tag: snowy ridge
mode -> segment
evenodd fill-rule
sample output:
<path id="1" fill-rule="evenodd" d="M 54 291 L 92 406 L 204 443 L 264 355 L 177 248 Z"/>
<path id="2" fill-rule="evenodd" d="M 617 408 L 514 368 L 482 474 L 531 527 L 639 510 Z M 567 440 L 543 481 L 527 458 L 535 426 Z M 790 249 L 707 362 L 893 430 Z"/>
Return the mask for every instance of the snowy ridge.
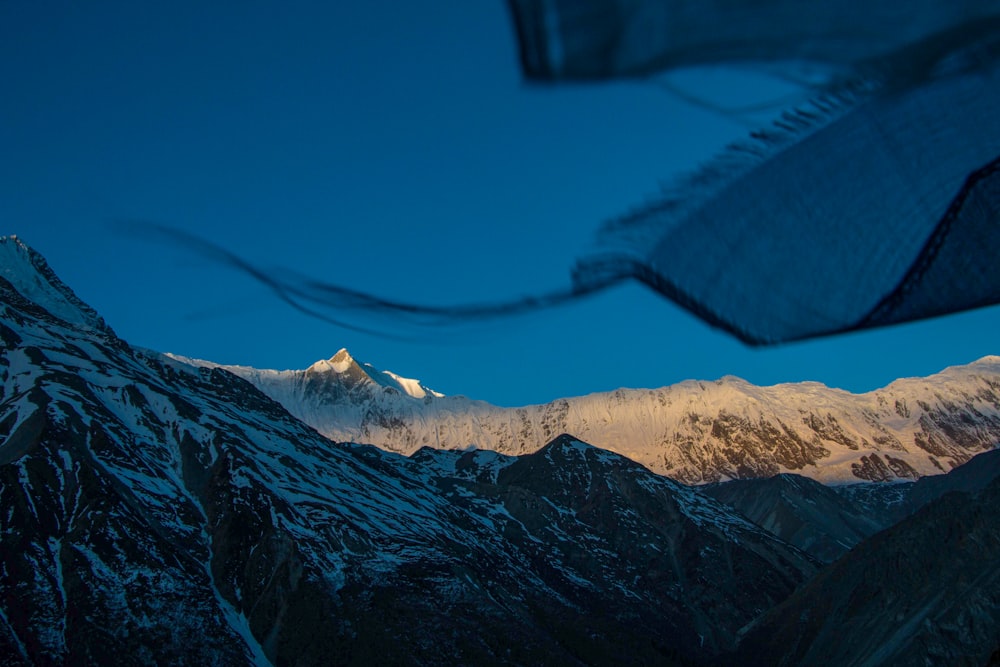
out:
<path id="1" fill-rule="evenodd" d="M 315 384 L 317 378 L 328 378 L 333 382 L 338 382 L 349 387 L 365 386 L 369 389 L 380 387 L 412 398 L 421 399 L 432 397 L 440 398 L 445 396 L 425 386 L 418 380 L 403 377 L 388 371 L 382 371 L 367 363 L 357 363 L 347 350 L 343 348 L 328 360 L 319 360 L 303 371 L 260 369 L 245 366 L 225 365 L 206 360 L 195 359 L 170 353 L 163 356 L 192 366 L 208 368 L 222 368 L 247 379 L 259 386 L 267 386 L 274 392 L 282 395 L 288 403 L 292 403 L 297 392 L 291 387 Z"/>
<path id="2" fill-rule="evenodd" d="M 351 384 L 345 374 L 258 371 L 241 367 L 226 368 L 250 381 L 295 415 L 331 439 L 364 442 L 407 455 L 425 446 L 449 449 L 473 446 L 514 456 L 535 451 L 560 433 L 570 433 L 596 446 L 622 454 L 657 472 L 690 484 L 793 472 L 827 483 L 904 480 L 943 473 L 1000 443 L 1000 357 L 989 356 L 967 365 L 953 367 L 926 378 L 905 378 L 870 393 L 854 394 L 813 382 L 758 387 L 731 375 L 712 382 L 686 381 L 670 387 L 647 390 L 624 389 L 518 408 L 503 408 L 459 396 L 426 395 L 422 401 L 372 384 Z"/>

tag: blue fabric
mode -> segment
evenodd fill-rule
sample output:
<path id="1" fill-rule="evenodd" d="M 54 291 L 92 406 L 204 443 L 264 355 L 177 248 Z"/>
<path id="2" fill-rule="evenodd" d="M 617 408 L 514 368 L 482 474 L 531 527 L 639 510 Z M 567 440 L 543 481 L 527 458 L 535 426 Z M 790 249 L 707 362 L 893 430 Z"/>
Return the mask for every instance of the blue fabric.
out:
<path id="1" fill-rule="evenodd" d="M 137 230 L 180 243 L 254 277 L 299 311 L 341 326 L 400 337 L 406 325 L 439 327 L 559 306 L 626 280 L 637 280 L 750 344 L 768 344 L 908 321 L 1000 302 L 1000 146 L 1000 0 L 610 0 L 511 0 L 526 77 L 551 81 L 631 76 L 695 64 L 818 62 L 834 73 L 814 101 L 785 113 L 773 126 L 759 130 L 633 213 L 608 223 L 599 235 L 597 252 L 577 262 L 572 288 L 514 300 L 442 307 L 399 302 L 287 272 L 270 272 L 202 239 L 168 228 L 136 224 Z M 383 316 L 387 326 L 372 328 L 354 323 Z"/>
<path id="2" fill-rule="evenodd" d="M 881 2 L 680 2 L 665 1 L 579 2 L 512 0 L 527 76 L 553 79 L 622 76 L 680 64 L 809 57 L 847 68 L 848 74 L 805 107 L 787 112 L 774 126 L 758 132 L 635 213 L 609 223 L 600 237 L 601 252 L 578 263 L 576 279 L 581 288 L 626 276 L 637 279 L 701 317 L 753 344 L 767 344 L 924 318 L 1000 302 L 1000 273 L 994 265 L 1000 250 L 1000 34 L 997 3 L 933 1 L 897 4 Z M 685 33 L 636 26 L 653 19 L 687 26 Z M 878 32 L 874 27 L 896 13 L 902 23 Z M 728 19 L 743 16 L 743 22 L 729 27 Z"/>
<path id="3" fill-rule="evenodd" d="M 549 81 L 607 78 L 642 75 L 665 69 L 704 64 L 803 60 L 843 66 L 855 66 L 885 58 L 914 43 L 952 31 L 964 32 L 1000 15 L 1000 0 L 732 0 L 508 0 L 519 38 L 521 58 L 526 77 Z"/>

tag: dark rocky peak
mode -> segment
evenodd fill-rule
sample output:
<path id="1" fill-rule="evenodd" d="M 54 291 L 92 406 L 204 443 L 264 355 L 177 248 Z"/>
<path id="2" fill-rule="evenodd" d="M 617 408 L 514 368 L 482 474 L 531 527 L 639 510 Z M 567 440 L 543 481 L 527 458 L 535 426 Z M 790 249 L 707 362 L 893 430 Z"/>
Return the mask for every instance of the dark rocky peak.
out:
<path id="1" fill-rule="evenodd" d="M 615 453 L 597 448 L 568 434 L 561 434 L 534 453 L 522 456 L 500 473 L 499 482 L 503 484 L 514 484 L 540 491 L 576 497 L 593 493 L 595 484 L 603 485 L 605 477 L 615 468 L 631 468 L 638 472 L 650 474 L 643 466 Z"/>
<path id="2" fill-rule="evenodd" d="M 521 489 L 545 497 L 554 504 L 573 511 L 577 517 L 614 533 L 629 522 L 621 520 L 623 516 L 642 517 L 644 521 L 659 524 L 671 516 L 677 520 L 731 536 L 755 534 L 754 540 L 773 540 L 774 536 L 745 519 L 731 508 L 689 487 L 668 478 L 653 473 L 643 466 L 619 454 L 600 449 L 567 435 L 561 435 L 537 452 L 519 457 L 499 472 L 497 483 L 502 486 Z"/>
<path id="3" fill-rule="evenodd" d="M 741 619 L 752 618 L 759 611 L 746 604 L 750 600 L 779 599 L 817 568 L 812 559 L 714 501 L 682 485 L 659 476 L 623 456 L 599 449 L 570 436 L 560 435 L 534 454 L 524 455 L 500 471 L 495 486 L 508 514 L 529 534 L 524 543 L 555 545 L 563 562 L 572 565 L 575 580 L 587 580 L 598 590 L 613 582 L 611 589 L 632 591 L 644 612 L 634 617 L 634 607 L 623 616 L 638 627 L 646 625 L 643 616 L 649 612 L 671 620 L 650 635 L 674 646 L 682 658 L 733 647 Z"/>
<path id="4" fill-rule="evenodd" d="M 595 446 L 583 441 L 572 435 L 564 433 L 553 438 L 550 442 L 533 454 L 524 458 L 528 459 L 533 457 L 545 461 L 549 464 L 560 464 L 575 461 L 590 461 L 608 464 L 622 464 L 633 465 L 641 469 L 645 469 L 644 467 L 619 454 Z"/>
<path id="5" fill-rule="evenodd" d="M 567 458 L 579 458 L 586 459 L 589 453 L 605 452 L 567 433 L 562 433 L 554 438 L 537 452 L 536 455 L 540 455 L 550 461 L 557 457 L 564 459 Z"/>

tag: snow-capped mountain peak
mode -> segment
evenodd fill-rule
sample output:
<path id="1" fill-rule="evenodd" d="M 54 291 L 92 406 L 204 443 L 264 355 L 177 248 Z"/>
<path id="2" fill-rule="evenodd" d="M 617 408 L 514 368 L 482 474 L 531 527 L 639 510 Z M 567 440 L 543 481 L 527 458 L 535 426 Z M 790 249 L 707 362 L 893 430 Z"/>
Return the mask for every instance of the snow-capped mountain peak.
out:
<path id="1" fill-rule="evenodd" d="M 345 348 L 341 348 L 335 355 L 328 359 L 322 359 L 317 361 L 307 368 L 305 372 L 318 373 L 327 373 L 331 372 L 341 374 L 347 372 L 353 367 L 359 367 L 357 363 Z"/>
<path id="2" fill-rule="evenodd" d="M 346 348 L 341 348 L 331 359 L 317 361 L 305 370 L 305 376 L 320 376 L 333 374 L 340 377 L 330 378 L 350 388 L 360 384 L 373 383 L 380 387 L 392 390 L 413 398 L 423 399 L 429 396 L 440 397 L 444 395 L 425 386 L 418 380 L 404 377 L 388 371 L 382 371 L 368 363 L 356 361 Z"/>
<path id="3" fill-rule="evenodd" d="M 321 359 L 309 366 L 305 371 L 306 376 L 317 376 L 332 375 L 343 376 L 340 381 L 350 386 L 360 383 L 375 381 L 370 372 L 365 369 L 349 354 L 347 350 L 343 348 L 329 359 Z"/>
<path id="4" fill-rule="evenodd" d="M 6 281 L 23 297 L 63 321 L 74 325 L 109 333 L 111 330 L 97 312 L 78 298 L 74 292 L 55 275 L 44 258 L 15 235 L 0 236 L 0 278 Z"/>
<path id="5" fill-rule="evenodd" d="M 341 373 L 345 371 L 352 365 L 357 365 L 353 358 L 349 353 L 346 348 L 341 348 L 328 362 L 334 371 Z"/>

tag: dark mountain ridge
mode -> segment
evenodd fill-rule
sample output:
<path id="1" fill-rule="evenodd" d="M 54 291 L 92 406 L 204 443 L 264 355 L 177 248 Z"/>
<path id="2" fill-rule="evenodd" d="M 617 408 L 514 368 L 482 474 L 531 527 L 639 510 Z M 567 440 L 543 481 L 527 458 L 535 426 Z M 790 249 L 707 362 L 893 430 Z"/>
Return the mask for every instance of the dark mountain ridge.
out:
<path id="1" fill-rule="evenodd" d="M 828 487 L 799 475 L 783 474 L 771 478 L 740 480 L 696 487 L 702 492 L 736 509 L 751 520 L 788 542 L 804 550 L 823 562 L 832 562 L 868 537 L 903 520 L 927 504 L 952 491 L 977 492 L 1000 476 L 1000 450 L 992 450 L 978 455 L 946 474 L 924 477 L 914 482 L 857 484 Z"/>
<path id="2" fill-rule="evenodd" d="M 1000 653 L 1000 526 L 996 511 L 1000 504 L 1000 478 L 976 493 L 949 492 L 892 527 L 863 542 L 796 591 L 794 595 L 753 624 L 735 660 L 745 665 L 994 665 Z"/>
<path id="3" fill-rule="evenodd" d="M 815 561 L 727 508 L 619 456 L 562 436 L 531 456 L 516 458 L 481 452 L 420 451 L 410 459 L 365 445 L 331 443 L 245 381 L 218 368 L 198 368 L 132 348 L 74 304 L 18 242 L 6 240 L 8 259 L 0 286 L 0 627 L 0 664 L 638 664 L 702 664 L 736 647 L 737 631 L 790 593 L 817 570 Z"/>

